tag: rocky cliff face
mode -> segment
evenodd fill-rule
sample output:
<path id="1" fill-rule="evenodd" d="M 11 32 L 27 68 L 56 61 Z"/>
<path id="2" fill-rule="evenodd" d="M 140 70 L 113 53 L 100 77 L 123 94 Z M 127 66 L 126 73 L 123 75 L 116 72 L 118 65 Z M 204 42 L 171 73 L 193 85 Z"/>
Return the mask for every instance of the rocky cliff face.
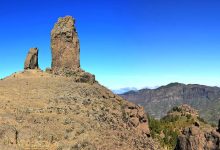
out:
<path id="1" fill-rule="evenodd" d="M 78 35 L 75 26 L 75 20 L 70 16 L 65 16 L 67 17 L 59 18 L 58 20 L 51 32 L 51 38 L 52 58 L 52 70 L 55 71 L 61 69 L 72 69 L 74 70 L 80 67 L 80 56 L 79 58 L 80 52 L 80 48 Z"/>
<path id="2" fill-rule="evenodd" d="M 38 63 L 38 49 L 36 48 L 31 48 L 28 53 L 24 64 L 24 68 L 25 70 L 28 69 L 38 69 L 39 68 Z"/>
<path id="3" fill-rule="evenodd" d="M 163 86 L 153 90 L 149 89 L 145 89 L 137 91 L 138 92 L 132 91 L 121 95 L 121 96 L 126 99 L 137 104 L 139 104 L 145 107 L 145 110 L 147 110 L 149 114 L 157 118 L 160 118 L 164 116 L 169 110 L 175 106 L 177 106 L 183 104 L 187 104 L 197 109 L 202 117 L 203 118 L 208 121 L 217 124 L 218 119 L 218 115 L 220 112 L 220 100 L 219 102 L 220 96 L 220 88 L 216 87 L 211 87 L 200 85 L 188 85 L 177 83 L 173 83 L 166 86 Z"/>

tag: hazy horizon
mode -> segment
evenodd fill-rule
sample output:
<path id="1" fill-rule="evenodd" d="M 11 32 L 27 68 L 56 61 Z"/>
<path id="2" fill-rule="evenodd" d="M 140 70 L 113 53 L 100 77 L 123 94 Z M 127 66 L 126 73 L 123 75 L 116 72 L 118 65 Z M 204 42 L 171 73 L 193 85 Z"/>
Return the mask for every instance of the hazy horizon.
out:
<path id="1" fill-rule="evenodd" d="M 67 0 L 65 3 L 60 0 L 49 1 L 35 0 L 9 0 L 0 2 L 1 26 L 0 30 L 1 34 L 0 37 L 1 41 L 0 78 L 3 78 L 15 72 L 23 70 L 23 64 L 29 48 L 34 47 L 39 47 L 39 62 L 40 68 L 44 70 L 46 67 L 50 67 L 51 61 L 50 38 L 50 32 L 58 18 L 68 15 L 73 16 L 76 20 L 76 25 L 80 40 L 81 51 L 80 55 L 81 59 L 81 67 L 85 70 L 95 75 L 97 80 L 103 85 L 111 89 L 118 89 L 128 87 L 134 87 L 138 89 L 146 87 L 152 87 L 164 85 L 174 82 L 189 84 L 199 84 L 211 86 L 220 86 L 220 62 L 219 58 L 220 54 L 220 18 L 219 13 L 220 1 L 214 0 L 188 0 L 184 1 L 170 0 L 166 1 L 160 0 L 138 0 L 106 1 L 96 0 L 92 1 L 86 0 L 77 0 L 73 1 Z"/>

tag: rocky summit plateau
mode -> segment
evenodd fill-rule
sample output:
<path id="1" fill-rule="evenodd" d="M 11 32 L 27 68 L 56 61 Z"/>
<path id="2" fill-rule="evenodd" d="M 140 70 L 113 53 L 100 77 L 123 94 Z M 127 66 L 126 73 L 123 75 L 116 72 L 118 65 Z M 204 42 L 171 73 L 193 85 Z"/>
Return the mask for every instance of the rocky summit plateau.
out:
<path id="1" fill-rule="evenodd" d="M 58 20 L 51 32 L 52 66 L 44 71 L 40 70 L 38 63 L 38 48 L 31 48 L 25 60 L 24 71 L 17 72 L 5 78 L 0 80 L 0 149 L 3 150 L 64 150 L 80 150 L 84 149 L 89 150 L 157 150 L 162 148 L 158 142 L 151 138 L 147 117 L 144 111 L 143 107 L 133 104 L 114 94 L 109 90 L 101 85 L 95 80 L 95 76 L 80 69 L 80 63 L 79 52 L 80 54 L 79 40 L 75 25 L 75 21 L 70 15 L 59 19 Z"/>

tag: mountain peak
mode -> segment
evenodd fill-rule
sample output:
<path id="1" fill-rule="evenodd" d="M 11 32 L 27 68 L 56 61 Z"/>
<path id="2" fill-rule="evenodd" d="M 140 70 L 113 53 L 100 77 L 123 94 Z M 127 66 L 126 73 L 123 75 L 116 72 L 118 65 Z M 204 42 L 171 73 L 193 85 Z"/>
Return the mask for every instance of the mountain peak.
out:
<path id="1" fill-rule="evenodd" d="M 45 71 L 38 69 L 37 61 L 38 55 L 38 49 L 34 49 L 36 53 L 28 53 L 27 60 L 27 67 L 24 71 L 15 73 L 8 77 L 0 81 L 0 139 L 0 145 L 1 149 L 89 149 L 93 150 L 98 149 L 134 149 L 143 150 L 149 147 L 153 150 L 160 149 L 160 145 L 149 136 L 148 120 L 143 107 L 133 104 L 114 94 L 112 92 L 95 81 L 95 76 L 82 70 L 79 64 L 79 42 L 76 30 L 74 25 L 75 21 L 72 17 L 65 17 L 59 19 L 51 33 L 52 61 L 52 68 Z"/>
<path id="2" fill-rule="evenodd" d="M 181 83 L 175 82 L 168 84 L 157 88 L 157 89 L 170 88 L 176 87 L 179 86 L 184 86 L 186 85 Z"/>

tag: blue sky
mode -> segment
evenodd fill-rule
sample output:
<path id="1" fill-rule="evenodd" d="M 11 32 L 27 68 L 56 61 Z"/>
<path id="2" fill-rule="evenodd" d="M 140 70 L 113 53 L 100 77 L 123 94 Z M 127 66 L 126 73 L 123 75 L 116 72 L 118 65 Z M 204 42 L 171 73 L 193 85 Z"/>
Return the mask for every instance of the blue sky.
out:
<path id="1" fill-rule="evenodd" d="M 112 89 L 127 87 L 152 87 L 167 84 L 171 82 L 194 83 L 220 86 L 220 0 L 113 0 L 109 1 L 99 0 L 55 0 L 51 1 L 41 0 L 0 0 L 0 50 L 1 54 L 0 63 L 0 78 L 7 76 L 14 72 L 22 70 L 25 57 L 30 47 L 38 47 L 40 51 L 39 56 L 39 64 L 42 69 L 51 66 L 50 32 L 58 18 L 67 15 L 72 15 L 76 20 L 76 24 L 79 35 L 81 47 L 81 65 L 83 69 L 96 75 L 97 80 L 102 84 Z"/>

